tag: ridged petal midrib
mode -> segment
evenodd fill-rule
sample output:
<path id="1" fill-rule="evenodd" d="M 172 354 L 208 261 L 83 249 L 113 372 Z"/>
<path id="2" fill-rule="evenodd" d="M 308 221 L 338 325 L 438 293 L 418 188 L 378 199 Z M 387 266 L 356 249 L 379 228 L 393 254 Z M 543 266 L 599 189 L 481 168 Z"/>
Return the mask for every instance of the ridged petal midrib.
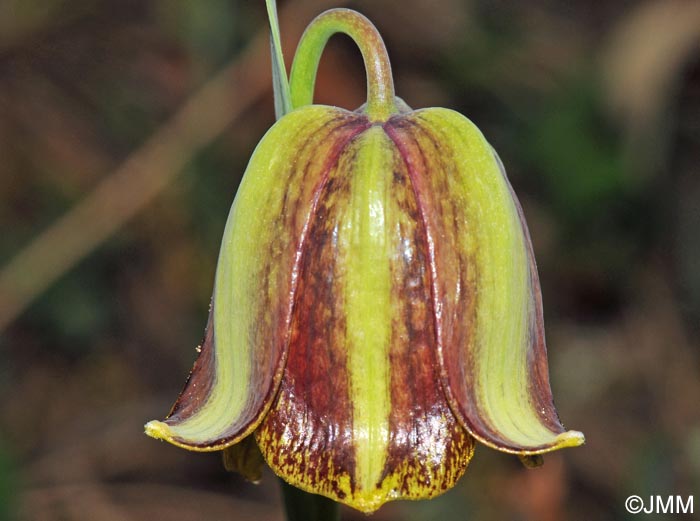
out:
<path id="1" fill-rule="evenodd" d="M 376 126 L 369 129 L 359 137 L 356 146 L 357 153 L 351 171 L 347 173 L 351 180 L 351 197 L 347 213 L 340 218 L 340 261 L 345 263 L 344 295 L 347 314 L 348 363 L 353 410 L 353 430 L 356 459 L 356 477 L 361 488 L 370 489 L 379 482 L 386 457 L 389 436 L 390 382 L 390 370 L 388 362 L 388 351 L 391 329 L 391 288 L 389 242 L 387 222 L 393 222 L 393 216 L 387 214 L 391 209 L 385 173 L 391 169 L 391 150 L 387 150 L 387 141 L 381 128 Z"/>

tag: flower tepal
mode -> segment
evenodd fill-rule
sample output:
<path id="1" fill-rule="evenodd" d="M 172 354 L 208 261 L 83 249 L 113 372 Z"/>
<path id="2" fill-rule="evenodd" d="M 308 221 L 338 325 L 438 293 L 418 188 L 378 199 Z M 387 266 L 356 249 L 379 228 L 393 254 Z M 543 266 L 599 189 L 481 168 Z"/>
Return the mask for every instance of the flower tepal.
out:
<path id="1" fill-rule="evenodd" d="M 147 423 L 147 434 L 193 450 L 221 450 L 253 434 L 268 465 L 289 483 L 371 513 L 388 500 L 431 498 L 452 487 L 464 472 L 474 450 L 475 441 L 525 457 L 583 443 L 582 433 L 565 430 L 557 417 L 549 384 L 539 283 L 525 220 L 498 158 L 478 129 L 466 117 L 447 109 L 434 108 L 412 111 L 394 96 L 387 56 L 374 28 L 360 14 L 335 9 L 314 20 L 301 42 L 290 81 L 295 110 L 281 118 L 266 134 L 253 154 L 229 215 L 220 252 L 210 316 L 202 349 L 185 387 L 166 420 Z M 316 68 L 325 40 L 339 29 L 359 40 L 369 75 L 367 105 L 358 111 L 308 104 Z"/>

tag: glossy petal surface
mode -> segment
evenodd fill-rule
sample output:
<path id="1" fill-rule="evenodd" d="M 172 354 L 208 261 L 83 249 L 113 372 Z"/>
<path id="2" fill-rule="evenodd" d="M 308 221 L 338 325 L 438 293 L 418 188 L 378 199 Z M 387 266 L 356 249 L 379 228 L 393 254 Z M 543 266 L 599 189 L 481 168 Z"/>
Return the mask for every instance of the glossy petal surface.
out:
<path id="1" fill-rule="evenodd" d="M 349 140 L 367 126 L 366 120 L 351 113 L 326 107 L 313 106 L 295 111 L 276 123 L 259 144 L 249 164 L 234 202 L 227 222 L 217 267 L 215 287 L 207 333 L 198 359 L 183 391 L 166 420 L 150 422 L 145 428 L 148 434 L 187 448 L 198 450 L 217 450 L 237 442 L 253 431 L 269 408 L 281 378 L 288 340 L 302 244 L 307 230 L 308 220 L 317 202 L 319 181 Z"/>
<path id="2" fill-rule="evenodd" d="M 521 454 L 534 454 L 583 443 L 582 433 L 565 430 L 557 417 L 549 384 L 539 283 L 529 238 L 519 205 L 493 151 L 477 128 L 459 113 L 445 109 L 426 109 L 390 120 L 385 128 L 403 154 L 416 191 L 421 217 L 425 226 L 429 268 L 432 274 L 432 297 L 434 302 L 438 349 L 443 385 L 455 414 L 466 428 L 481 441 L 498 449 Z"/>
<path id="3" fill-rule="evenodd" d="M 325 495 L 369 513 L 388 500 L 432 497 L 452 487 L 463 472 L 473 452 L 473 440 L 455 419 L 440 386 L 433 306 L 424 231 L 407 166 L 398 150 L 380 126 L 374 126 L 360 134 L 343 150 L 320 190 L 319 203 L 309 225 L 309 232 L 303 251 L 288 359 L 277 400 L 255 435 L 269 465 L 292 484 L 309 491 Z"/>
<path id="4" fill-rule="evenodd" d="M 183 391 L 167 419 L 148 423 L 147 433 L 192 450 L 224 449 L 253 433 L 265 460 L 278 475 L 306 491 L 322 494 L 369 513 L 388 500 L 431 498 L 452 487 L 463 473 L 474 451 L 474 438 L 500 450 L 529 456 L 584 442 L 581 433 L 564 430 L 555 411 L 549 384 L 539 284 L 527 227 L 498 158 L 476 127 L 456 112 L 436 108 L 403 113 L 382 124 L 371 124 L 364 115 L 328 107 L 308 106 L 284 116 L 262 140 L 250 162 L 230 214 L 221 248 L 211 313 L 201 353 Z"/>

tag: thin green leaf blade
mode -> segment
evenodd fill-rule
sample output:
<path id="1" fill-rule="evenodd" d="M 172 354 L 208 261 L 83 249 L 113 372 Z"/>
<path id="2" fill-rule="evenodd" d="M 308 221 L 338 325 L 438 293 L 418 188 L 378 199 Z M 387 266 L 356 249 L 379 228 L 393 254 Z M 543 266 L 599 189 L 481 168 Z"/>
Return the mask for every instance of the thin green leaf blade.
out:
<path id="1" fill-rule="evenodd" d="M 266 0 L 267 9 L 270 26 L 270 39 L 273 89 L 276 120 L 279 119 L 292 110 L 291 99 L 288 79 L 283 56 L 277 11 L 276 0 Z"/>

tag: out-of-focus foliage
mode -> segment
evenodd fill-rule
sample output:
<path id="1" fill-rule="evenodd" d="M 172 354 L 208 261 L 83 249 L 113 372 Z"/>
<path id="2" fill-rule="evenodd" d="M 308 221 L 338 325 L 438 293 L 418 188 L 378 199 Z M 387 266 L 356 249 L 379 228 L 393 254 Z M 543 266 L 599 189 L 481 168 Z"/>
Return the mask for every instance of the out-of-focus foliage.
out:
<path id="1" fill-rule="evenodd" d="M 629 494 L 689 495 L 700 490 L 700 157 L 700 3 L 680 0 L 523 2 L 385 0 L 381 1 L 278 0 L 285 56 L 289 59 L 304 24 L 324 8 L 343 5 L 359 9 L 377 24 L 387 41 L 399 94 L 413 108 L 436 105 L 455 108 L 475 121 L 501 155 L 528 217 L 542 280 L 554 396 L 561 416 L 586 433 L 587 446 L 547 457 L 541 470 L 525 470 L 515 459 L 481 448 L 457 488 L 433 502 L 388 504 L 374 517 L 379 520 L 619 519 L 625 517 L 624 500 Z M 192 519 L 282 519 L 276 483 L 269 473 L 258 488 L 223 470 L 218 454 L 191 454 L 147 439 L 140 430 L 144 420 L 162 414 L 189 368 L 206 318 L 217 252 L 228 209 L 251 150 L 274 120 L 264 2 L 139 0 L 6 0 L 0 3 L 0 282 L 7 264 L 102 182 L 113 178 L 151 140 L 168 152 L 182 120 L 196 130 L 207 129 L 212 117 L 170 119 L 212 82 L 219 70 L 243 70 L 231 85 L 231 101 L 243 100 L 225 131 L 186 151 L 185 164 L 132 219 L 121 218 L 119 209 L 143 191 L 159 165 L 148 164 L 113 201 L 90 214 L 90 221 L 118 219 L 118 230 L 60 272 L 65 273 L 0 333 L 0 516 L 31 520 Z M 364 77 L 358 52 L 343 38 L 331 42 L 318 74 L 317 101 L 353 108 L 364 102 Z M 57 249 L 80 247 L 83 227 L 76 226 L 59 237 Z M 65 257 L 57 250 L 42 254 L 46 265 Z M 15 304 L 0 292 L 0 316 Z M 346 519 L 365 519 L 346 511 Z"/>
<path id="2" fill-rule="evenodd" d="M 0 520 L 9 520 L 15 515 L 17 486 L 17 477 L 12 463 L 4 445 L 0 444 Z"/>

